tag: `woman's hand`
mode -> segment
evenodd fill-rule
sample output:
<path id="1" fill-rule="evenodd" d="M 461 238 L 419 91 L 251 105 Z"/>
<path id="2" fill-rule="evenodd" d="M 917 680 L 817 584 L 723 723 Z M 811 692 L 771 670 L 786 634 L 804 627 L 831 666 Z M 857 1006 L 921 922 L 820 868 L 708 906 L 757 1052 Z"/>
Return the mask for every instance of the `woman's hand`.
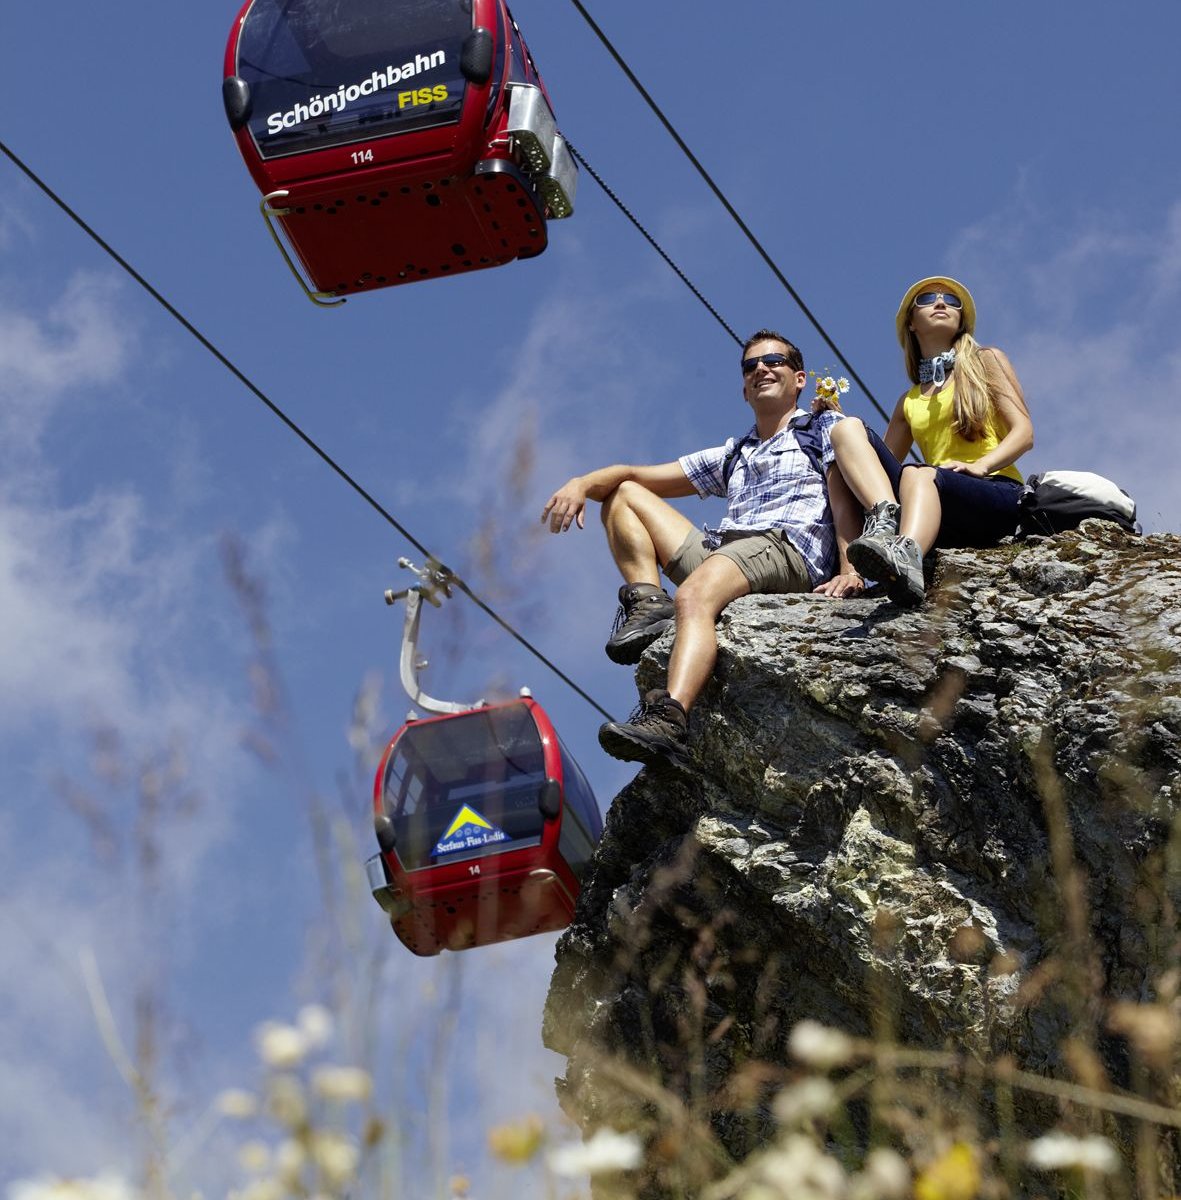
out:
<path id="1" fill-rule="evenodd" d="M 962 473 L 979 478 L 985 477 L 990 473 L 982 467 L 981 462 L 968 463 L 957 460 L 948 460 L 937 464 L 941 467 L 958 473 Z"/>

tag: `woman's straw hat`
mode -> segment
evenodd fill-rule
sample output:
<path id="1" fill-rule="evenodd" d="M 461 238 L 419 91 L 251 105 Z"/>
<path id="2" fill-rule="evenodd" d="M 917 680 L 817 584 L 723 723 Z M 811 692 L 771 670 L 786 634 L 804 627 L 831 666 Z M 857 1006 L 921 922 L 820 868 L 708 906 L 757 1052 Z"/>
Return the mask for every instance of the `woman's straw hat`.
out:
<path id="1" fill-rule="evenodd" d="M 963 304 L 961 330 L 970 334 L 974 331 L 976 316 L 975 304 L 970 292 L 964 285 L 948 276 L 933 276 L 924 278 L 913 284 L 904 295 L 896 316 L 896 327 L 899 343 L 906 346 L 909 314 L 916 296 L 925 291 L 933 291 L 940 292 L 951 291 L 961 299 Z"/>

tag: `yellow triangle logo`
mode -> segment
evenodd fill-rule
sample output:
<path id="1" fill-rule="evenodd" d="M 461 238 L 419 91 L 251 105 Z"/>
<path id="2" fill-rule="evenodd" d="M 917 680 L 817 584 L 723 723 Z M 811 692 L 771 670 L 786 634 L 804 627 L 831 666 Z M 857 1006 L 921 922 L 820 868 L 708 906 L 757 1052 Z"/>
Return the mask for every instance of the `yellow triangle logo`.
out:
<path id="1" fill-rule="evenodd" d="M 441 840 L 445 841 L 450 838 L 459 830 L 468 825 L 473 825 L 490 831 L 494 828 L 486 819 L 473 809 L 464 804 L 447 829 Z"/>

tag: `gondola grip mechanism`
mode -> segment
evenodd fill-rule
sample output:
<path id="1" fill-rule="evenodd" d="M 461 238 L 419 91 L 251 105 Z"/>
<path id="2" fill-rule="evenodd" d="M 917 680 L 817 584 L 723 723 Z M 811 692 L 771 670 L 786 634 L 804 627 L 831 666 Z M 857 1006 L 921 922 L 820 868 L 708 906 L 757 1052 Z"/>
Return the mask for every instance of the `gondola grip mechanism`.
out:
<path id="1" fill-rule="evenodd" d="M 441 607 L 442 599 L 451 597 L 451 584 L 455 577 L 450 570 L 433 558 L 428 559 L 427 565 L 419 569 L 407 558 L 401 557 L 398 566 L 412 571 L 418 578 L 419 582 L 399 592 L 387 589 L 384 596 L 388 606 L 403 598 L 406 603 L 406 615 L 404 620 L 400 660 L 400 680 L 412 703 L 428 711 L 441 714 L 465 712 L 475 706 L 436 699 L 422 691 L 417 675 L 427 664 L 427 660 L 419 654 L 417 644 L 421 618 L 421 603 L 424 598 L 436 607 Z"/>

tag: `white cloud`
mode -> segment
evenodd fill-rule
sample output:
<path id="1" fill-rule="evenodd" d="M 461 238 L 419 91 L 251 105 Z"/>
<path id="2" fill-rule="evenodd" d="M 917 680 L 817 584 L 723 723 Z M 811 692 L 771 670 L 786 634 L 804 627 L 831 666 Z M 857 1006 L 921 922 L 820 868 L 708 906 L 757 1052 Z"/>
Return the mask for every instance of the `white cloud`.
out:
<path id="1" fill-rule="evenodd" d="M 26 1169 L 51 1168 L 67 1173 L 86 1173 L 98 1166 L 124 1165 L 111 1159 L 113 1148 L 123 1144 L 128 1096 L 110 1061 L 103 1056 L 96 1026 L 84 994 L 77 956 L 90 931 L 98 930 L 111 977 L 132 978 L 133 942 L 116 904 L 92 894 L 92 904 L 80 912 L 80 879 L 66 855 L 50 867 L 42 863 L 39 877 L 6 851 L 2 857 L 6 885 L 0 898 L 0 919 L 5 955 L 4 985 L 0 985 L 0 1004 L 6 1016 L 0 1024 L 0 1055 L 6 1067 L 0 1075 L 0 1124 L 6 1131 L 4 1159 L 19 1161 Z"/>
<path id="2" fill-rule="evenodd" d="M 17 203 L 11 192 L 0 199 L 0 251 L 6 250 L 20 241 L 31 241 L 35 233 L 35 227 L 25 211 Z"/>
<path id="3" fill-rule="evenodd" d="M 1171 207 L 1166 220 L 1164 233 L 1155 249 L 1155 260 L 1152 270 L 1152 276 L 1155 287 L 1151 298 L 1154 303 L 1175 300 L 1177 293 L 1181 288 L 1181 200 Z"/>
<path id="4" fill-rule="evenodd" d="M 1149 227 L 1132 228 L 1123 213 L 1057 214 L 1042 205 L 1020 184 L 1010 205 L 962 232 L 950 250 L 953 272 L 971 287 L 979 309 L 978 331 L 982 341 L 1005 348 L 1019 373 L 1033 414 L 1037 444 L 1020 465 L 1025 473 L 1054 468 L 1093 470 L 1110 477 L 1133 494 L 1146 531 L 1181 528 L 1181 485 L 1173 466 L 1174 448 L 1181 433 L 1175 398 L 1181 393 L 1181 356 L 1176 347 L 1176 294 L 1181 282 L 1181 201 L 1155 216 Z"/>
<path id="5" fill-rule="evenodd" d="M 138 497 L 129 492 L 96 494 L 69 507 L 57 501 L 55 473 L 43 452 L 43 442 L 52 414 L 64 404 L 86 405 L 97 389 L 118 379 L 132 352 L 131 339 L 114 317 L 117 287 L 105 277 L 77 276 L 46 315 L 0 311 L 0 442 L 3 446 L 4 473 L 0 485 L 0 608 L 6 632 L 5 670 L 0 679 L 0 719 L 10 733 L 47 720 L 75 720 L 80 713 L 121 712 L 129 706 L 129 654 L 137 633 L 122 605 L 135 572 L 135 545 L 144 522 Z"/>
<path id="6" fill-rule="evenodd" d="M 130 1037 L 135 988 L 146 978 L 160 989 L 165 1032 L 174 1036 L 191 1014 L 176 981 L 199 968 L 229 987 L 266 914 L 285 925 L 273 935 L 291 942 L 295 908 L 317 922 L 315 896 L 277 897 L 256 879 L 234 877 L 235 866 L 251 856 L 230 843 L 230 831 L 243 820 L 237 801 L 250 776 L 237 743 L 246 713 L 218 668 L 209 644 L 243 639 L 227 600 L 210 605 L 208 579 L 219 577 L 216 540 L 184 516 L 200 500 L 201 478 L 163 501 L 127 485 L 61 479 L 50 439 L 107 389 L 132 385 L 139 360 L 96 279 L 70 288 L 51 313 L 15 315 L 2 351 L 10 367 L 26 352 L 4 389 L 23 413 L 4 452 L 12 467 L 0 482 L 0 610 L 6 627 L 6 670 L 0 678 L 0 748 L 8 751 L 2 781 L 11 814 L 0 851 L 0 917 L 7 967 L 0 985 L 0 1056 L 9 1068 L 0 1090 L 0 1123 L 19 1137 L 0 1157 L 0 1170 L 79 1172 L 127 1168 L 131 1098 L 103 1051 L 78 973 L 77 950 L 90 946 L 102 970 L 124 1038 Z M 551 1079 L 560 1066 L 537 1037 L 553 939 L 483 951 L 471 971 L 454 1051 L 462 1084 L 451 1089 L 451 1157 L 484 1158 L 482 1131 L 517 1105 L 524 1111 L 553 1108 Z M 45 784 L 55 766 L 84 779 L 131 851 L 136 765 L 177 735 L 189 761 L 185 780 L 209 799 L 194 817 L 161 831 L 162 872 L 169 881 L 158 913 L 138 900 L 128 857 L 106 872 L 91 862 L 85 825 Z M 564 323 L 560 315 L 539 323 L 522 364 L 471 436 L 469 464 L 480 485 L 452 479 L 478 518 L 488 494 L 489 473 L 513 455 L 521 420 L 548 395 L 547 347 Z M 447 959 L 424 963 L 389 945 L 387 989 L 404 998 L 424 989 L 409 1025 L 379 1009 L 384 1038 L 408 1037 L 429 1048 L 438 1020 L 433 1002 L 447 978 Z M 182 1093 L 196 1110 L 219 1087 L 246 1081 L 234 1073 L 232 1029 L 212 1036 Z M 297 812 L 266 845 L 266 854 L 283 854 L 296 892 L 316 890 L 304 815 Z M 120 789 L 88 778 L 87 731 L 99 725 L 117 730 L 129 776 Z M 249 536 L 251 567 L 269 580 L 283 577 L 293 531 L 280 518 Z M 318 927 L 293 934 L 308 937 L 306 975 L 313 995 L 326 986 L 317 953 L 334 930 Z M 271 968 L 267 1016 L 287 1018 L 289 963 Z M 588 375 L 599 365 L 589 339 L 570 338 L 559 357 Z M 435 1063 L 424 1061 L 422 1074 L 405 1080 L 405 1104 L 420 1115 Z M 362 955 L 374 938 L 394 939 L 371 906 Z M 621 363 L 615 363 L 615 404 L 627 404 Z M 284 801 L 315 785 L 288 779 Z M 206 962 L 210 939 L 235 943 Z M 532 530 L 541 501 L 529 498 L 527 520 Z M 605 556 L 597 528 L 583 541 Z M 176 1096 L 176 1080 L 166 1070 L 165 1090 Z M 596 601 L 597 624 L 611 615 Z M 565 401 L 583 403 L 571 387 Z"/>
<path id="7" fill-rule="evenodd" d="M 0 431 L 6 459 L 20 452 L 30 452 L 37 446 L 49 417 L 69 392 L 85 398 L 85 388 L 112 383 L 124 370 L 136 342 L 126 322 L 117 320 L 121 287 L 108 276 L 81 272 L 70 281 L 61 297 L 41 319 L 6 304 L 0 305 Z"/>
<path id="8" fill-rule="evenodd" d="M 130 565 L 126 555 L 140 516 L 133 495 L 98 497 L 70 513 L 8 503 L 0 513 L 0 606 L 9 643 L 0 691 L 0 717 L 11 729 L 43 722 L 49 709 L 56 719 L 75 720 L 79 712 L 124 711 L 131 705 L 129 656 L 135 631 L 97 603 L 107 581 L 115 581 Z"/>
<path id="9" fill-rule="evenodd" d="M 105 974 L 117 1014 L 130 1014 L 135 990 L 149 972 L 187 968 L 197 951 L 194 914 L 200 910 L 206 928 L 223 920 L 242 884 L 230 872 L 205 896 L 215 856 L 239 818 L 235 802 L 251 775 L 238 741 L 247 713 L 199 634 L 218 618 L 207 614 L 207 579 L 219 577 L 216 539 L 185 531 L 184 512 L 166 512 L 129 485 L 95 484 L 91 478 L 63 477 L 57 439 L 86 428 L 94 405 L 108 401 L 112 387 L 130 386 L 137 348 L 109 278 L 82 275 L 44 313 L 0 311 L 0 621 L 5 665 L 0 675 L 0 785 L 5 801 L 0 852 L 0 927 L 6 962 L 0 981 L 1 1124 L 9 1133 L 0 1169 L 87 1171 L 111 1165 L 112 1146 L 126 1148 L 130 1096 L 103 1052 L 79 975 L 77 952 L 90 946 Z M 145 848 L 143 799 L 150 770 L 163 780 L 153 832 L 167 903 L 145 905 L 130 865 Z M 122 855 L 103 865 L 85 815 L 67 803 L 62 778 L 72 780 L 97 824 L 115 830 Z M 106 781 L 94 765 L 93 734 L 109 730 L 123 774 L 118 782 Z M 183 1026 L 184 1005 L 163 1017 L 166 1031 Z M 165 760 L 176 756 L 177 772 L 170 778 Z M 110 444 L 96 441 L 92 453 L 103 456 Z M 186 797 L 205 797 L 186 814 Z M 275 540 L 264 526 L 259 540 L 266 546 Z"/>

